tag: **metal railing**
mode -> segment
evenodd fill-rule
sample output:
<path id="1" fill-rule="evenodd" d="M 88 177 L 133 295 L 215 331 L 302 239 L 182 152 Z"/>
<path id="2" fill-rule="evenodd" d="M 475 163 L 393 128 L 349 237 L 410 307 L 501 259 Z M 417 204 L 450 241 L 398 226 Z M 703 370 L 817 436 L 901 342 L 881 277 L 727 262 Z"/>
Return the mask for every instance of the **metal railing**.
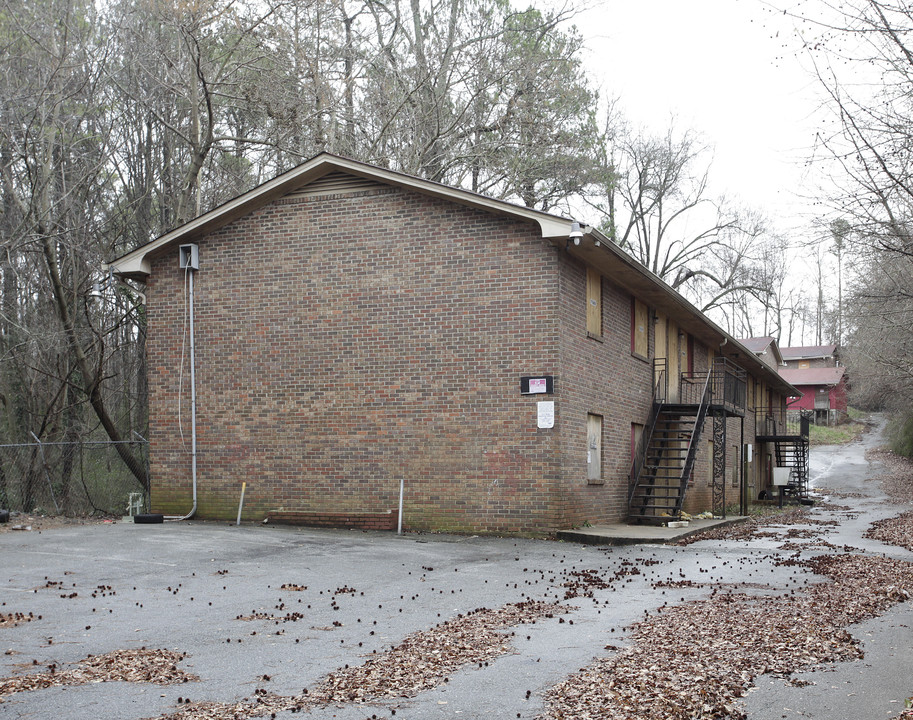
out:
<path id="1" fill-rule="evenodd" d="M 747 403 L 747 392 L 746 371 L 728 359 L 719 357 L 714 359 L 712 389 L 714 405 L 723 406 L 727 411 L 744 414 Z"/>
<path id="2" fill-rule="evenodd" d="M 808 437 L 810 424 L 814 414 L 814 410 L 793 410 L 782 407 L 772 407 L 760 406 L 755 409 L 755 437 L 771 437 L 794 436 Z"/>
<path id="3" fill-rule="evenodd" d="M 679 403 L 690 405 L 700 405 L 703 401 L 709 375 L 710 404 L 715 407 L 724 409 L 728 412 L 741 415 L 745 413 L 747 394 L 746 371 L 725 358 L 715 358 L 712 370 L 682 374 L 679 381 Z"/>
<path id="4" fill-rule="evenodd" d="M 654 397 L 650 415 L 639 438 L 636 443 L 633 452 L 633 460 L 629 478 L 629 496 L 628 503 L 630 507 L 635 492 L 638 479 L 646 458 L 646 450 L 649 446 L 665 397 L 666 380 L 665 359 L 656 359 L 654 363 L 654 376 L 655 380 Z"/>
<path id="5" fill-rule="evenodd" d="M 654 391 L 653 398 L 654 402 L 664 403 L 668 397 L 668 384 L 669 380 L 668 369 L 668 362 L 666 358 L 654 358 L 653 362 L 654 374 Z"/>
<path id="6" fill-rule="evenodd" d="M 712 388 L 714 376 L 712 372 L 706 379 L 702 390 L 696 417 L 689 440 L 688 449 L 684 465 L 682 470 L 681 483 L 678 500 L 675 510 L 676 515 L 680 513 L 688 481 L 692 472 L 696 458 L 697 448 L 709 407 L 713 400 Z"/>
<path id="7" fill-rule="evenodd" d="M 142 439 L 117 443 L 110 441 L 41 442 L 0 445 L 0 508 L 30 513 L 74 515 L 103 514 L 125 514 L 131 492 L 147 494 L 147 489 L 126 466 L 118 451 L 118 445 L 127 445 L 131 451 L 145 466 L 148 479 L 148 442 Z"/>

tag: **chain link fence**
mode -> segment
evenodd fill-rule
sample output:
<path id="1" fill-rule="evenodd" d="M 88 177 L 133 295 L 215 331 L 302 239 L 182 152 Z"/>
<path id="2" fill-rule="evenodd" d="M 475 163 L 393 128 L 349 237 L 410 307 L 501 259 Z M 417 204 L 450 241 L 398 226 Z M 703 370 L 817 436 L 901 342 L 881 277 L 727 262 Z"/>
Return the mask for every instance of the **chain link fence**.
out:
<path id="1" fill-rule="evenodd" d="M 126 514 L 131 493 L 140 493 L 147 508 L 148 488 L 127 468 L 119 453 L 118 445 L 126 446 L 133 456 L 140 459 L 148 479 L 148 442 L 144 440 L 117 442 L 107 441 L 57 442 L 0 445 L 0 508 L 23 512 L 78 516 L 100 513 L 118 515 Z"/>

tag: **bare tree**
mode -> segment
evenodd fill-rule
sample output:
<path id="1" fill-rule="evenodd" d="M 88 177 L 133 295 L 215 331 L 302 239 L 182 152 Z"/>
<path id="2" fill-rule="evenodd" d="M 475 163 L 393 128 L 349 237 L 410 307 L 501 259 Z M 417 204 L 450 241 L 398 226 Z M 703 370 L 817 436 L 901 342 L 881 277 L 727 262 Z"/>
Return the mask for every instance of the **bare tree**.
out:
<path id="1" fill-rule="evenodd" d="M 822 157 L 830 163 L 832 184 L 827 196 L 836 219 L 829 227 L 840 269 L 838 296 L 843 295 L 842 267 L 849 254 L 857 271 L 845 302 L 839 297 L 835 323 L 837 337 L 847 334 L 851 348 L 847 357 L 857 360 L 851 368 L 854 386 L 871 403 L 892 400 L 896 407 L 908 408 L 913 385 L 908 355 L 911 347 L 910 261 L 913 256 L 913 120 L 913 100 L 909 91 L 913 78 L 913 45 L 909 44 L 913 23 L 913 6 L 879 0 L 853 0 L 840 3 L 820 2 L 814 13 L 794 12 L 809 40 L 806 45 L 833 117 L 833 130 L 818 136 Z M 819 310 L 819 327 L 825 323 L 824 313 Z"/>
<path id="2" fill-rule="evenodd" d="M 843 324 L 843 258 L 849 236 L 852 230 L 850 224 L 845 219 L 839 218 L 832 221 L 829 227 L 833 241 L 832 253 L 836 256 L 837 264 L 838 292 L 837 305 L 837 326 L 835 339 L 838 344 L 842 342 L 844 329 Z"/>
<path id="3" fill-rule="evenodd" d="M 16 304 L 19 345 L 6 347 L 4 361 L 23 362 L 46 376 L 52 389 L 39 432 L 61 427 L 67 440 L 86 416 L 78 411 L 77 392 L 84 397 L 106 435 L 112 440 L 122 440 L 118 419 L 112 412 L 112 395 L 106 388 L 107 331 L 98 327 L 86 299 L 102 255 L 109 249 L 95 240 L 103 235 L 102 224 L 108 197 L 103 188 L 107 181 L 107 159 L 112 151 L 113 119 L 104 115 L 106 93 L 101 81 L 106 50 L 99 20 L 91 4 L 49 2 L 8 4 L 1 32 L 5 42 L 2 96 L 13 101 L 4 103 L 0 142 L 6 161 L 1 168 L 5 204 L 16 220 L 4 227 L 3 245 L 17 297 L 4 299 Z M 144 466 L 126 445 L 117 444 L 117 450 L 133 475 L 145 485 L 147 480 Z M 38 338 L 50 330 L 55 346 L 56 363 L 40 363 Z M 37 294 L 53 302 L 41 303 L 33 317 L 28 310 Z"/>
<path id="4" fill-rule="evenodd" d="M 722 306 L 734 295 L 741 293 L 764 293 L 766 288 L 757 284 L 752 268 L 757 240 L 765 233 L 765 221 L 755 212 L 735 209 L 723 198 L 713 196 L 709 189 L 710 151 L 693 132 L 677 133 L 673 126 L 660 136 L 629 128 L 617 114 L 608 116 L 604 135 L 606 142 L 602 163 L 601 187 L 588 200 L 605 217 L 601 228 L 619 245 L 659 277 L 687 295 L 706 311 Z"/>

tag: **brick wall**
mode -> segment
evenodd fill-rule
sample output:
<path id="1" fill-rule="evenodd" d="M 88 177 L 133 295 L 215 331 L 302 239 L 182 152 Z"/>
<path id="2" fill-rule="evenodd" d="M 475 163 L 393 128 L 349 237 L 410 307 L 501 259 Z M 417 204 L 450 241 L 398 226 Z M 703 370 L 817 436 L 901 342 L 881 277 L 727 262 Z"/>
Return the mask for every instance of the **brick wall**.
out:
<path id="1" fill-rule="evenodd" d="M 645 423 L 652 399 L 655 340 L 651 313 L 648 360 L 633 354 L 631 344 L 632 296 L 602 278 L 603 327 L 598 338 L 586 333 L 586 266 L 542 239 L 539 227 L 393 187 L 321 196 L 296 196 L 279 200 L 199 240 L 201 269 L 195 274 L 198 411 L 198 516 L 206 518 L 235 518 L 242 482 L 248 482 L 243 518 L 286 517 L 323 525 L 388 526 L 397 508 L 400 479 L 405 480 L 404 528 L 429 530 L 535 534 L 561 527 L 621 520 L 626 516 L 632 423 Z M 156 512 L 185 514 L 191 506 L 189 377 L 184 276 L 174 247 L 155 259 L 147 286 L 152 498 Z M 696 512 L 710 507 L 708 440 L 712 440 L 712 423 L 707 423 L 686 508 Z M 595 482 L 587 477 L 587 414 L 602 416 L 602 478 Z M 554 396 L 520 395 L 521 375 L 554 375 Z M 555 428 L 537 429 L 536 406 L 543 399 L 556 401 Z M 737 460 L 738 420 L 729 420 L 727 483 Z M 709 349 L 695 342 L 694 370 L 706 370 Z"/>
<path id="2" fill-rule="evenodd" d="M 628 478 L 631 464 L 631 424 L 646 422 L 652 399 L 652 363 L 631 354 L 631 295 L 602 278 L 603 329 L 599 339 L 588 336 L 585 324 L 585 266 L 568 256 L 562 256 L 561 270 L 560 319 L 561 386 L 558 399 L 561 428 L 561 481 L 559 486 L 566 525 L 573 526 L 587 521 L 593 524 L 623 520 L 627 513 Z M 602 457 L 603 484 L 593 484 L 587 480 L 586 420 L 589 412 L 603 417 Z"/>
<path id="3" fill-rule="evenodd" d="M 243 481 L 248 481 L 243 517 L 254 520 L 280 509 L 316 513 L 384 513 L 397 507 L 400 477 L 405 479 L 405 528 L 536 534 L 565 523 L 557 432 L 536 428 L 536 398 L 520 396 L 520 375 L 559 374 L 559 253 L 541 239 L 540 228 L 390 187 L 381 191 L 279 200 L 199 240 L 201 269 L 195 274 L 198 417 L 198 516 L 212 518 L 234 518 Z M 185 305 L 176 249 L 156 258 L 147 287 L 153 506 L 157 512 L 186 513 L 190 506 L 190 426 L 187 346 L 182 347 Z"/>

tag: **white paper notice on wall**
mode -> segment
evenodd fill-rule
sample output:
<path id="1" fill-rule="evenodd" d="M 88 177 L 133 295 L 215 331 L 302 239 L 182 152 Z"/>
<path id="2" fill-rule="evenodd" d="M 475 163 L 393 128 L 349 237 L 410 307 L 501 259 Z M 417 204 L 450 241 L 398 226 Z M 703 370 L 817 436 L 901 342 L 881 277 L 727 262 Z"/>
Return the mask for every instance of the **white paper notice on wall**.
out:
<path id="1" fill-rule="evenodd" d="M 554 405 L 555 405 L 554 401 L 540 401 L 537 403 L 538 417 L 537 427 L 541 429 L 548 429 L 554 427 Z"/>

